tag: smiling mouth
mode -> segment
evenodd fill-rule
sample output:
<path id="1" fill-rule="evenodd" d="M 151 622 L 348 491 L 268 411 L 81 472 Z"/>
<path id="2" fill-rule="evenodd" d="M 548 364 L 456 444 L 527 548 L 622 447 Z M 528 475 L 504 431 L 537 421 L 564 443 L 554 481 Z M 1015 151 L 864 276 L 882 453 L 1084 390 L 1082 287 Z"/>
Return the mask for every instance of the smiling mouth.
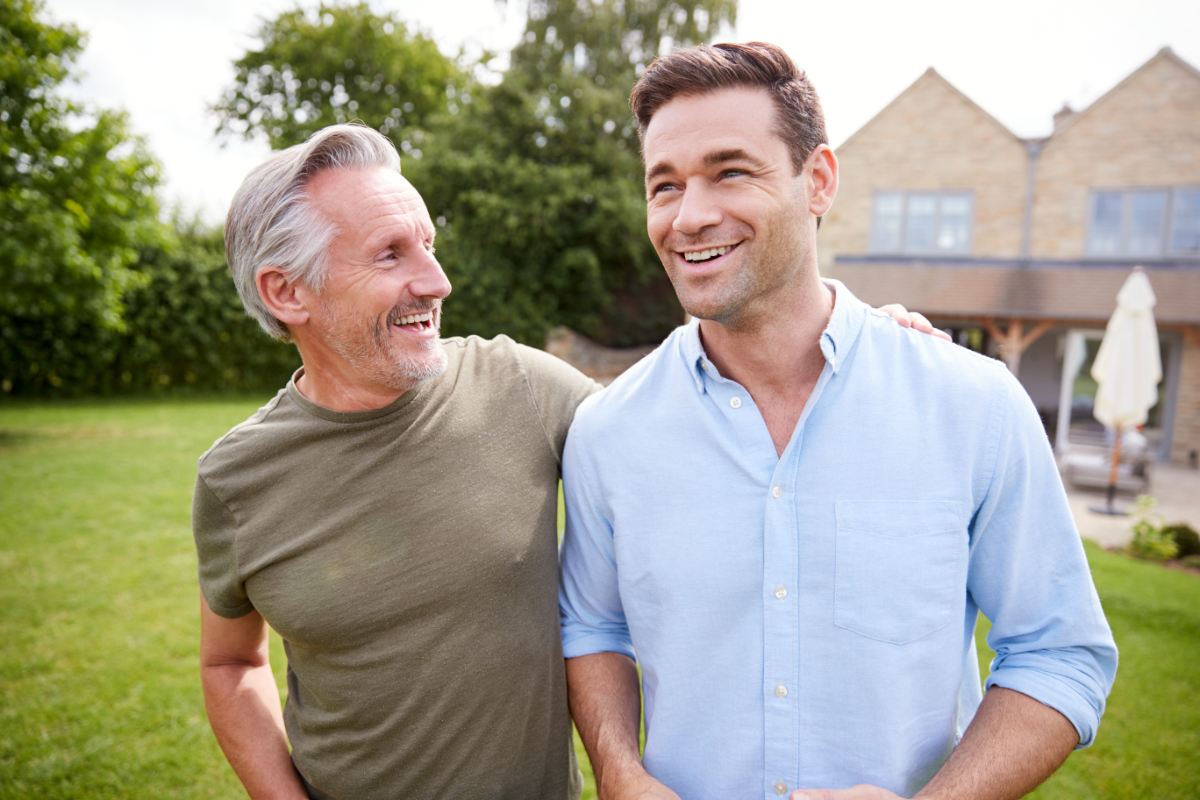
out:
<path id="1" fill-rule="evenodd" d="M 435 328 L 435 310 L 429 310 L 406 314 L 397 314 L 389 317 L 389 326 L 396 326 L 412 332 L 424 332 Z"/>
<path id="2" fill-rule="evenodd" d="M 680 253 L 684 260 L 690 263 L 703 263 L 720 257 L 731 251 L 737 245 L 730 245 L 698 251 Z"/>

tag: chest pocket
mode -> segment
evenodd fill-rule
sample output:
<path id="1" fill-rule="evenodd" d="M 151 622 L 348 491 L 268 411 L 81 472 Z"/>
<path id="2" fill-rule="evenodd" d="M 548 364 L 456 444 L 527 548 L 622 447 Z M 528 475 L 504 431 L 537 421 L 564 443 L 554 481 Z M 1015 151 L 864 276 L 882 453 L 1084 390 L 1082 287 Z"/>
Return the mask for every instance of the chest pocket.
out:
<path id="1" fill-rule="evenodd" d="M 835 506 L 837 528 L 835 577 L 834 624 L 870 638 L 897 644 L 911 642 L 960 619 L 965 602 L 968 538 L 959 501 L 838 501 Z"/>

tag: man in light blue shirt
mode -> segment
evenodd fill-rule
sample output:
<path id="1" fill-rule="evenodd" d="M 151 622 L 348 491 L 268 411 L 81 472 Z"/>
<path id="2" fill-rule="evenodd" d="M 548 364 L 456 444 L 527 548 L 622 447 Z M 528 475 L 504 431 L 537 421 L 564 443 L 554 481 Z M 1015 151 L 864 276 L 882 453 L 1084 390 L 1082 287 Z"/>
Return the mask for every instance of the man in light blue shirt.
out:
<path id="1" fill-rule="evenodd" d="M 601 798 L 792 798 L 1021 797 L 1052 773 L 1073 749 L 1093 742 L 1118 658 L 1039 418 L 1021 387 L 1000 363 L 904 328 L 863 305 L 842 285 L 821 283 L 816 266 L 816 228 L 837 192 L 837 167 L 812 86 L 778 47 L 754 44 L 693 48 L 660 59 L 645 72 L 631 99 L 643 136 L 650 236 L 692 322 L 577 412 L 562 464 L 567 508 L 561 599 L 571 710 L 593 762 Z M 997 652 L 983 701 L 972 633 L 980 610 L 994 623 L 988 641 Z M 644 758 L 638 755 L 638 682 L 634 657 L 642 671 L 646 733 Z"/>

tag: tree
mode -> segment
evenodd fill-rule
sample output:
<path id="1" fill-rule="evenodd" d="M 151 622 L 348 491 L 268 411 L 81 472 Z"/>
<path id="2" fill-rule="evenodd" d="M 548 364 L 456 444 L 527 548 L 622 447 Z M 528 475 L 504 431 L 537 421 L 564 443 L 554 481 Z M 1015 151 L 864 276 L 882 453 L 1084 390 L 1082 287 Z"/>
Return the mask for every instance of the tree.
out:
<path id="1" fill-rule="evenodd" d="M 414 147 L 412 132 L 421 129 L 431 115 L 448 107 L 465 79 L 456 63 L 442 54 L 432 40 L 420 32 L 412 32 L 394 13 L 375 14 L 366 3 L 344 5 L 323 3 L 314 9 L 297 8 L 263 22 L 257 34 L 262 44 L 235 62 L 235 80 L 213 109 L 219 118 L 218 133 L 242 135 L 245 139 L 265 134 L 272 148 L 279 149 L 304 141 L 312 132 L 329 125 L 357 119 L 393 137 L 407 153 Z"/>
<path id="2" fill-rule="evenodd" d="M 636 128 L 627 104 L 628 92 L 647 63 L 667 48 L 703 42 L 736 17 L 735 0 L 531 0 L 524 38 L 512 53 L 509 67 L 498 86 L 472 89 L 476 101 L 447 117 L 424 148 L 423 158 L 405 165 L 441 224 L 439 247 L 456 292 L 447 300 L 447 331 L 456 333 L 507 334 L 540 346 L 549 327 L 563 323 L 605 344 L 626 346 L 659 341 L 682 319 L 682 312 L 645 231 L 645 204 Z"/>
<path id="3" fill-rule="evenodd" d="M 34 0 L 0 0 L 0 377 L 5 392 L 30 382 L 55 386 L 63 382 L 54 364 L 70 355 L 73 337 L 83 330 L 120 329 L 123 293 L 139 281 L 134 266 L 140 248 L 159 240 L 163 229 L 157 218 L 158 205 L 153 192 L 159 170 L 139 139 L 129 133 L 123 113 L 90 110 L 56 94 L 83 45 L 83 35 L 70 25 L 56 26 L 40 20 L 42 5 Z"/>

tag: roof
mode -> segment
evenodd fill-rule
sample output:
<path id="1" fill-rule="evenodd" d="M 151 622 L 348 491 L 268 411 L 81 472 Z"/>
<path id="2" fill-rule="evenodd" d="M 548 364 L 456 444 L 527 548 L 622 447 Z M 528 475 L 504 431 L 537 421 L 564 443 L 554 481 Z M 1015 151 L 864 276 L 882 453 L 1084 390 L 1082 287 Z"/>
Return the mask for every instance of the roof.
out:
<path id="1" fill-rule="evenodd" d="M 1076 125 L 1079 120 L 1093 113 L 1111 98 L 1116 95 L 1161 61 L 1165 61 L 1175 64 L 1194 77 L 1200 79 L 1200 71 L 1179 56 L 1169 47 L 1163 47 L 1151 58 L 1092 103 L 1076 112 L 1055 129 L 1051 135 L 1051 139 L 1057 138 Z"/>
<path id="2" fill-rule="evenodd" d="M 836 149 L 840 153 L 866 130 L 885 117 L 889 111 L 901 103 L 912 93 L 929 81 L 935 82 L 943 87 L 974 111 L 987 120 L 1006 136 L 1018 142 L 1023 141 L 1002 123 L 939 73 L 931 66 L 920 76 L 882 109 L 840 144 Z"/>
<path id="3" fill-rule="evenodd" d="M 1116 308 L 1116 296 L 1131 268 L 1097 267 L 1053 267 L 1019 268 L 1001 265 L 873 261 L 869 263 L 848 263 L 838 258 L 825 275 L 843 281 L 859 298 L 870 304 L 898 303 L 933 318 L 990 317 L 1104 323 Z M 1145 269 L 1157 298 L 1154 318 L 1162 324 L 1200 325 L 1200 270 L 1192 268 L 1155 268 L 1148 265 Z"/>

